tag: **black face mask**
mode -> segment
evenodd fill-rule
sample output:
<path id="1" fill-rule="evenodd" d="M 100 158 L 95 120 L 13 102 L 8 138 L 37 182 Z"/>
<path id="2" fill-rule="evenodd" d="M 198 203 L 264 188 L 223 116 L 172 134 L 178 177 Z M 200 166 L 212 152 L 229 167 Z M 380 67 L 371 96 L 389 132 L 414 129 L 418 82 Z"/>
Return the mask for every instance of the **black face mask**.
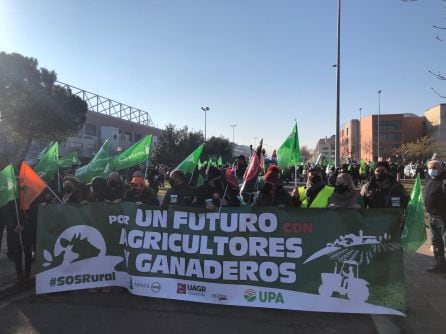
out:
<path id="1" fill-rule="evenodd" d="M 387 173 L 379 173 L 375 174 L 375 176 L 377 180 L 377 181 L 382 182 L 387 178 Z"/>
<path id="2" fill-rule="evenodd" d="M 312 184 L 316 184 L 321 182 L 322 179 L 321 178 L 319 175 L 314 175 L 310 177 L 310 181 Z"/>
<path id="3" fill-rule="evenodd" d="M 142 192 L 141 190 L 134 188 L 131 189 L 132 194 L 137 196 L 141 194 Z"/>
<path id="4" fill-rule="evenodd" d="M 118 182 L 114 181 L 109 181 L 108 185 L 111 187 L 116 187 L 118 184 Z"/>
<path id="5" fill-rule="evenodd" d="M 346 185 L 335 185 L 335 192 L 339 194 L 343 194 L 347 192 L 349 189 L 350 188 Z"/>
<path id="6" fill-rule="evenodd" d="M 64 185 L 63 187 L 63 191 L 66 193 L 72 193 L 74 189 L 73 188 L 71 185 Z"/>

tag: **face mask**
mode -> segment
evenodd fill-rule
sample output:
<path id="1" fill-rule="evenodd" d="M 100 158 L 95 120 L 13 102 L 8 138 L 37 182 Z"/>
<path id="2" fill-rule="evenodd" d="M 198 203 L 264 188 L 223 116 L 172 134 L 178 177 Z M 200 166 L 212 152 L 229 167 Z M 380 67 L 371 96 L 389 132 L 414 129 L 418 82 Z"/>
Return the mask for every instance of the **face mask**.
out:
<path id="1" fill-rule="evenodd" d="M 310 177 L 310 181 L 312 184 L 316 184 L 320 182 L 321 182 L 321 177 L 318 175 L 314 175 Z"/>
<path id="2" fill-rule="evenodd" d="M 428 173 L 430 177 L 435 178 L 438 176 L 438 170 L 432 169 L 428 169 Z"/>
<path id="3" fill-rule="evenodd" d="M 72 186 L 67 184 L 68 185 L 64 185 L 63 187 L 63 191 L 66 193 L 71 193 L 73 192 L 73 188 Z"/>
<path id="4" fill-rule="evenodd" d="M 138 189 L 134 188 L 132 188 L 131 191 L 133 195 L 138 195 L 142 193 L 142 191 Z"/>
<path id="5" fill-rule="evenodd" d="M 116 187 L 118 184 L 118 182 L 114 181 L 109 181 L 108 185 L 111 187 Z"/>
<path id="6" fill-rule="evenodd" d="M 335 192 L 339 194 L 343 194 L 347 192 L 349 189 L 350 188 L 346 185 L 336 185 L 335 188 Z"/>
<path id="7" fill-rule="evenodd" d="M 379 173 L 375 175 L 376 179 L 380 182 L 384 181 L 386 179 L 387 175 L 387 173 Z"/>

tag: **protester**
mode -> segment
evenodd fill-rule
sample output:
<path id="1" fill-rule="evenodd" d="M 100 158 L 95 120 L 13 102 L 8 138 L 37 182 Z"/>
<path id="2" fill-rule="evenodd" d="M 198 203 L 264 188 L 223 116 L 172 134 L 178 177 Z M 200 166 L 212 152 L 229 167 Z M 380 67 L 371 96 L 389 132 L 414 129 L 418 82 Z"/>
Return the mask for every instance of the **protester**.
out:
<path id="1" fill-rule="evenodd" d="M 268 206 L 279 206 L 288 207 L 292 205 L 292 199 L 290 194 L 283 187 L 279 182 L 280 175 L 280 171 L 278 167 L 274 165 L 271 165 L 264 176 L 264 181 L 265 183 L 262 189 L 258 192 L 254 201 L 253 206 L 261 207 Z"/>
<path id="2" fill-rule="evenodd" d="M 171 188 L 167 190 L 161 205 L 162 209 L 167 209 L 169 205 L 184 206 L 193 206 L 193 201 L 196 195 L 196 188 L 190 185 L 186 181 L 186 177 L 183 171 L 179 170 L 176 170 L 171 173 L 169 177 L 169 181 Z"/>
<path id="3" fill-rule="evenodd" d="M 125 196 L 126 188 L 124 183 L 118 172 L 113 172 L 109 174 L 109 175 L 107 183 L 107 199 L 115 203 L 117 203 L 121 201 L 124 197 Z"/>
<path id="4" fill-rule="evenodd" d="M 194 204 L 199 207 L 204 207 L 210 210 L 221 207 L 235 207 L 240 206 L 240 201 L 237 196 L 237 194 L 229 185 L 218 168 L 211 166 L 206 170 L 206 179 L 203 185 L 198 187 L 197 191 L 197 195 L 194 201 Z"/>
<path id="5" fill-rule="evenodd" d="M 340 173 L 336 178 L 333 195 L 329 198 L 328 205 L 329 208 L 344 208 L 357 209 L 361 208 L 360 201 L 360 197 L 359 193 L 355 191 L 354 182 L 352 178 L 349 174 L 345 173 Z"/>
<path id="6" fill-rule="evenodd" d="M 374 176 L 372 176 L 371 180 L 364 185 L 361 190 L 361 195 L 363 198 L 365 207 L 370 208 L 406 208 L 410 197 L 404 188 L 403 185 L 396 181 L 397 180 L 390 175 L 390 167 L 387 161 L 379 161 L 374 168 Z"/>
<path id="7" fill-rule="evenodd" d="M 434 267 L 427 269 L 428 272 L 435 273 L 446 273 L 445 247 L 446 243 L 446 174 L 439 160 L 433 160 L 428 163 L 428 176 L 425 187 L 424 198 L 425 211 L 429 213 L 429 222 L 431 234 L 431 240 L 433 248 L 434 256 L 436 263 Z"/>
<path id="8" fill-rule="evenodd" d="M 333 194 L 334 188 L 324 184 L 321 171 L 319 167 L 313 167 L 309 169 L 308 174 L 307 183 L 305 187 L 294 188 L 292 195 L 302 203 L 300 207 L 307 208 L 323 208 L 327 207 L 329 198 Z"/>
<path id="9" fill-rule="evenodd" d="M 159 206 L 159 201 L 155 195 L 150 188 L 145 187 L 145 181 L 143 177 L 136 176 L 131 179 L 130 184 L 130 189 L 126 193 L 124 200 L 131 202 L 136 202 L 137 205 L 142 204 L 150 205 Z"/>
<path id="10" fill-rule="evenodd" d="M 107 182 L 105 178 L 98 176 L 93 178 L 90 184 L 90 191 L 88 195 L 88 201 L 91 202 L 102 202 L 106 200 L 107 198 Z"/>
<path id="11" fill-rule="evenodd" d="M 8 257 L 14 262 L 17 276 L 16 284 L 20 285 L 28 281 L 31 277 L 32 255 L 32 247 L 35 237 L 35 228 L 32 227 L 30 221 L 25 218 L 22 211 L 16 209 L 17 202 L 11 201 L 2 208 L 3 214 L 3 219 L 5 219 L 7 230 L 7 237 Z"/>
<path id="12" fill-rule="evenodd" d="M 86 202 L 87 198 L 88 192 L 84 185 L 76 178 L 71 176 L 66 176 L 64 179 L 62 192 L 59 196 L 64 203 L 79 203 Z"/>

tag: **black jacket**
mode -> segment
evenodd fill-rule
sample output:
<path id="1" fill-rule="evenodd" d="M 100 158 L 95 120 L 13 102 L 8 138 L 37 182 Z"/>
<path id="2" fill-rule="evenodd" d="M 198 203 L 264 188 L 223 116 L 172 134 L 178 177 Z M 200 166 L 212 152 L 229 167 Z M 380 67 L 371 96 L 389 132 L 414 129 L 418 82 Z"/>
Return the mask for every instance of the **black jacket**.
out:
<path id="1" fill-rule="evenodd" d="M 393 177 L 389 175 L 384 182 L 378 182 L 374 176 L 372 180 L 364 185 L 361 191 L 361 194 L 364 200 L 364 203 L 367 208 L 406 208 L 410 198 L 407 192 L 401 184 L 396 181 Z"/>
<path id="2" fill-rule="evenodd" d="M 197 200 L 195 205 L 199 207 L 206 207 L 206 200 L 211 199 L 213 204 L 217 207 L 221 206 L 220 205 L 220 199 L 225 198 L 229 207 L 237 207 L 241 205 L 240 201 L 237 196 L 237 194 L 225 180 L 217 181 L 215 186 L 211 186 L 208 181 L 205 181 L 205 184 L 197 188 Z"/>
<path id="3" fill-rule="evenodd" d="M 179 186 L 174 186 L 167 191 L 162 202 L 161 206 L 163 209 L 167 209 L 169 205 L 184 206 L 193 207 L 193 201 L 195 197 L 196 193 L 196 188 L 186 183 Z"/>
<path id="4" fill-rule="evenodd" d="M 289 207 L 292 205 L 292 200 L 291 196 L 288 191 L 285 190 L 282 185 L 277 185 L 276 191 L 274 199 L 272 193 L 272 185 L 269 183 L 265 183 L 265 185 L 258 193 L 254 201 L 253 206 L 263 207 L 268 206 L 276 206 L 283 205 Z"/>
<path id="5" fill-rule="evenodd" d="M 434 179 L 429 176 L 426 182 L 424 194 L 424 201 L 425 209 L 430 215 L 437 216 L 446 217 L 446 178 L 444 174 Z"/>

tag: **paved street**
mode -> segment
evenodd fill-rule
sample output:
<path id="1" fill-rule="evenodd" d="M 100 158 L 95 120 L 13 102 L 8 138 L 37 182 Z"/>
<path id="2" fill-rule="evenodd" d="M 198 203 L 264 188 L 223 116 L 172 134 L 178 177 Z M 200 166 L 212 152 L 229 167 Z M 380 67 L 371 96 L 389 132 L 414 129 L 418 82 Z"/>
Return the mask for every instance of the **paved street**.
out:
<path id="1" fill-rule="evenodd" d="M 98 333 L 103 332 L 114 333 L 131 332 L 182 333 L 356 333 L 443 333 L 446 326 L 446 279 L 441 275 L 426 274 L 423 269 L 432 261 L 429 244 L 427 242 L 416 255 L 405 255 L 407 303 L 407 317 L 356 315 L 271 310 L 231 307 L 148 298 L 134 296 L 117 287 L 109 294 L 92 294 L 86 291 L 70 292 L 39 296 L 34 296 L 34 290 L 30 288 L 25 290 L 15 289 L 11 290 L 11 285 L 6 285 L 5 280 L 14 279 L 12 263 L 6 260 L 4 248 L 0 254 L 0 324 L 0 333 Z"/>

